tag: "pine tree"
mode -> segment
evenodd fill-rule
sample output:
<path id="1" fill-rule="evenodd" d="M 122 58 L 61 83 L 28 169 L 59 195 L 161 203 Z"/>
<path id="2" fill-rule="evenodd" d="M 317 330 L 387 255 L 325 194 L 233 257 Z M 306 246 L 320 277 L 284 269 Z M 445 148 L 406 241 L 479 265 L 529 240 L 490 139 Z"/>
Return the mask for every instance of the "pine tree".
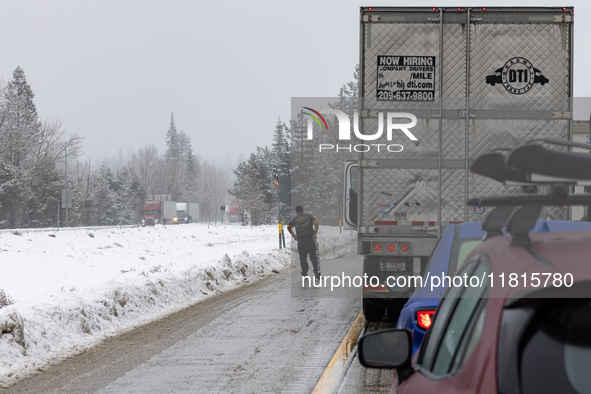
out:
<path id="1" fill-rule="evenodd" d="M 243 214 L 243 218 L 248 220 L 253 225 L 258 225 L 273 222 L 276 217 L 276 208 L 273 207 L 274 200 L 272 188 L 271 172 L 269 171 L 270 159 L 270 152 L 268 149 L 258 148 L 258 154 L 252 153 L 247 161 L 240 163 L 234 171 L 236 178 L 234 185 L 228 192 L 234 197 L 236 203 Z"/>
<path id="2" fill-rule="evenodd" d="M 14 165 L 0 160 L 0 227 L 6 227 L 13 228 L 20 224 L 19 219 L 16 215 L 18 208 L 22 206 L 26 201 L 27 197 L 27 187 L 23 179 L 24 177 L 23 171 Z"/>
<path id="3" fill-rule="evenodd" d="M 278 169 L 279 187 L 278 191 L 279 201 L 280 219 L 285 221 L 290 216 L 291 198 L 291 159 L 289 139 L 290 138 L 287 126 L 286 126 L 279 118 L 274 131 L 272 148 L 273 156 L 273 168 Z"/>
<path id="4" fill-rule="evenodd" d="M 179 134 L 176 129 L 174 121 L 173 113 L 171 111 L 171 121 L 169 129 L 166 134 L 166 139 L 165 137 L 167 148 L 164 155 L 167 160 L 173 159 L 177 159 L 181 156 L 180 153 L 180 147 Z"/>
<path id="5" fill-rule="evenodd" d="M 32 141 L 34 141 L 39 127 L 37 111 L 33 100 L 34 94 L 26 79 L 24 72 L 19 66 L 13 71 L 13 78 L 8 84 L 6 92 L 6 97 L 8 108 L 6 127 L 8 134 L 8 158 L 11 164 L 20 167 L 26 159 L 27 152 L 30 150 Z"/>
<path id="6" fill-rule="evenodd" d="M 164 194 L 172 195 L 172 198 L 178 200 L 183 197 L 183 187 L 182 183 L 184 179 L 184 166 L 182 165 L 181 144 L 181 138 L 175 127 L 173 114 L 171 112 L 171 123 L 168 131 L 166 135 L 166 141 L 167 149 L 164 155 L 164 162 L 162 178 L 163 184 Z"/>

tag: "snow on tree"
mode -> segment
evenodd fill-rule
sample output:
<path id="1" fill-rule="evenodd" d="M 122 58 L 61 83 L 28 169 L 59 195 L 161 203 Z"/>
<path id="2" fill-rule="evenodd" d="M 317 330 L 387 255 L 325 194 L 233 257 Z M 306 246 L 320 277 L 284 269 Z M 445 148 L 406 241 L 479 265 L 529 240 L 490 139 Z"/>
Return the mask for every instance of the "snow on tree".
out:
<path id="1" fill-rule="evenodd" d="M 5 127 L 8 134 L 7 144 L 8 152 L 8 160 L 15 166 L 20 167 L 26 159 L 27 154 L 30 148 L 31 141 L 35 141 L 35 137 L 39 128 L 38 117 L 35 105 L 33 101 L 34 94 L 26 79 L 24 72 L 19 66 L 13 71 L 13 78 L 8 84 L 6 88 L 5 95 L 8 109 Z"/>
<path id="2" fill-rule="evenodd" d="M 290 216 L 291 206 L 291 159 L 290 138 L 289 131 L 286 125 L 279 118 L 274 131 L 272 147 L 273 158 L 272 162 L 274 168 L 278 170 L 278 176 L 279 180 L 278 184 L 279 188 L 278 190 L 280 206 L 280 218 L 285 221 Z"/>
<path id="3" fill-rule="evenodd" d="M 0 160 L 0 226 L 5 227 L 14 227 L 18 224 L 18 219 L 15 215 L 18 207 L 25 203 L 27 195 L 27 187 L 24 181 L 23 171 L 14 165 Z"/>
<path id="4" fill-rule="evenodd" d="M 269 223 L 276 221 L 277 213 L 276 207 L 272 206 L 277 203 L 274 198 L 272 188 L 272 178 L 270 168 L 270 151 L 265 148 L 258 148 L 257 154 L 252 153 L 247 161 L 240 163 L 234 171 L 236 179 L 232 188 L 228 191 L 234 198 L 244 218 L 252 225 L 257 225 Z"/>

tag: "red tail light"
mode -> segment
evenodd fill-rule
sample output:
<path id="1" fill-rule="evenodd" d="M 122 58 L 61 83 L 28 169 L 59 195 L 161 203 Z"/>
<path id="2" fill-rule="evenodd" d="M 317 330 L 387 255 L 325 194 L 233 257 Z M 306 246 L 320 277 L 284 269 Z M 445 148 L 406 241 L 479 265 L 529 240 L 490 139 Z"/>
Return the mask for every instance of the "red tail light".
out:
<path id="1" fill-rule="evenodd" d="M 396 249 L 396 245 L 394 244 L 388 244 L 387 247 L 387 251 L 391 253 L 395 251 Z"/>
<path id="2" fill-rule="evenodd" d="M 410 249 L 410 245 L 406 243 L 404 243 L 400 245 L 400 252 L 403 253 L 408 253 Z"/>
<path id="3" fill-rule="evenodd" d="M 423 329 L 426 330 L 431 326 L 432 321 L 432 317 L 435 312 L 434 308 L 429 310 L 417 310 L 416 313 L 416 320 L 417 326 L 418 326 Z"/>
<path id="4" fill-rule="evenodd" d="M 373 248 L 376 253 L 380 253 L 382 250 L 382 245 L 378 243 L 375 243 L 373 246 Z"/>

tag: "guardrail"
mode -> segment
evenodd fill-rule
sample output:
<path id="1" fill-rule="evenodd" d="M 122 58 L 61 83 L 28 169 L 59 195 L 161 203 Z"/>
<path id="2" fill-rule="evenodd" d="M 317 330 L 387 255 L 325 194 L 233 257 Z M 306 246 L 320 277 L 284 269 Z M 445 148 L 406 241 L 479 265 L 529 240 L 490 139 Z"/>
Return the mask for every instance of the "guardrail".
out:
<path id="1" fill-rule="evenodd" d="M 53 232 L 60 231 L 87 230 L 102 230 L 109 229 L 130 228 L 141 227 L 141 224 L 133 224 L 135 225 L 97 226 L 73 227 L 64 227 L 56 228 L 58 227 L 36 228 L 25 228 L 5 229 L 1 229 L 0 233 L 13 233 L 18 231 L 19 233 L 36 232 Z"/>

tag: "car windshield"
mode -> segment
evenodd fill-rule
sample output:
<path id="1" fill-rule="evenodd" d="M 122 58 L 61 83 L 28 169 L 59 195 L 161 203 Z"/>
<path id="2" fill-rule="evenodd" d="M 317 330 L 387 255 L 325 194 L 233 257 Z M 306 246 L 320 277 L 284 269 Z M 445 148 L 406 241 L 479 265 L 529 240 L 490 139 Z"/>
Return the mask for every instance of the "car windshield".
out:
<path id="1" fill-rule="evenodd" d="M 142 214 L 147 215 L 157 215 L 158 213 L 158 211 L 144 211 L 144 213 Z"/>
<path id="2" fill-rule="evenodd" d="M 482 240 L 479 238 L 469 238 L 467 239 L 461 239 L 455 240 L 452 249 L 449 263 L 448 268 L 448 274 L 455 273 L 458 267 L 463 263 L 466 258 L 476 247 L 482 243 Z"/>

